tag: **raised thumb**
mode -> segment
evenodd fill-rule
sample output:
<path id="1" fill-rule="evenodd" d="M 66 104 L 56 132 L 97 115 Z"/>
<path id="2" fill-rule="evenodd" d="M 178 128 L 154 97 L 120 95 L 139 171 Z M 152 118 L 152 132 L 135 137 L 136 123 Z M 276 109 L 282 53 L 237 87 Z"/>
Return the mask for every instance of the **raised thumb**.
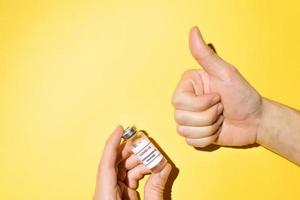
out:
<path id="1" fill-rule="evenodd" d="M 232 66 L 219 57 L 205 42 L 198 28 L 199 27 L 194 26 L 190 31 L 189 38 L 189 45 L 191 53 L 193 56 L 197 61 L 204 69 L 208 74 L 214 76 L 218 77 L 222 79 L 222 77 L 228 68 L 231 68 Z"/>

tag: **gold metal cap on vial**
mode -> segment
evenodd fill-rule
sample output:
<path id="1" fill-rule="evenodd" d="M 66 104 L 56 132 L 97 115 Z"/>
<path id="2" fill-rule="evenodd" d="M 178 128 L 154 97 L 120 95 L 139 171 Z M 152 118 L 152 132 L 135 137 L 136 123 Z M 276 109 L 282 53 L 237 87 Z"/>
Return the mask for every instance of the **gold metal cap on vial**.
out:
<path id="1" fill-rule="evenodd" d="M 126 128 L 123 132 L 122 138 L 126 140 L 127 139 L 128 139 L 134 135 L 137 131 L 137 128 L 134 126 L 130 126 Z"/>

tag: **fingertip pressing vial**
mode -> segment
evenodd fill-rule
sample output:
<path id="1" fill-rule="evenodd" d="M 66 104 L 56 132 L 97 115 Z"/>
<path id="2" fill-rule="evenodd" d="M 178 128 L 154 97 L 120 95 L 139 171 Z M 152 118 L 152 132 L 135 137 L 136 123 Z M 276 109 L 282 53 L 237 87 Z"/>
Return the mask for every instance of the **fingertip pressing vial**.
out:
<path id="1" fill-rule="evenodd" d="M 130 126 L 125 129 L 123 133 L 123 139 L 125 139 L 127 143 L 131 148 L 132 152 L 140 159 L 145 166 L 153 172 L 156 172 L 161 170 L 167 162 L 166 158 L 162 155 L 160 151 L 156 148 L 143 131 L 139 130 L 134 126 Z"/>

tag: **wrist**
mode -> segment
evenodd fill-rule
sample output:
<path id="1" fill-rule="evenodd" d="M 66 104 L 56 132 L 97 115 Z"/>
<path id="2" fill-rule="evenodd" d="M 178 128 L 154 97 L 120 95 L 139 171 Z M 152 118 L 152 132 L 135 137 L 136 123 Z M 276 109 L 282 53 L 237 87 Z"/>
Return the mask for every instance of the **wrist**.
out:
<path id="1" fill-rule="evenodd" d="M 300 119 L 300 112 L 279 103 L 277 103 L 267 99 L 263 99 L 262 106 L 262 110 L 259 119 L 259 125 L 257 131 L 257 135 L 256 142 L 266 148 L 272 151 L 277 153 L 282 156 L 299 165 L 300 161 L 300 149 L 299 145 L 300 141 L 300 133 L 299 135 L 300 125 L 299 123 Z"/>
<path id="2" fill-rule="evenodd" d="M 144 199 L 147 200 L 161 200 L 165 199 L 163 198 L 164 196 L 164 192 L 162 190 L 155 188 L 154 188 L 150 190 L 147 188 L 145 188 L 144 195 Z"/>
<path id="3" fill-rule="evenodd" d="M 145 200 L 163 200 L 164 199 L 164 195 L 162 194 L 157 195 L 159 194 L 145 194 L 144 197 Z"/>
<path id="4" fill-rule="evenodd" d="M 159 183 L 158 185 L 156 184 L 152 184 L 146 183 L 144 193 L 144 199 L 147 200 L 163 200 L 164 198 L 164 187 L 161 187 Z"/>
<path id="5" fill-rule="evenodd" d="M 258 126 L 256 136 L 256 143 L 262 145 L 266 143 L 268 134 L 270 130 L 269 131 L 268 125 L 270 118 L 270 109 L 272 102 L 269 100 L 265 98 L 262 98 L 261 112 L 259 118 L 258 122 Z"/>
<path id="6" fill-rule="evenodd" d="M 264 98 L 263 97 L 262 104 L 262 108 L 261 112 L 257 131 L 257 135 L 256 142 L 261 145 L 265 147 L 271 146 L 270 145 L 270 143 L 274 142 L 274 137 L 278 136 L 283 130 L 282 131 L 283 124 L 289 124 L 290 122 L 291 121 L 287 120 L 288 116 L 286 113 L 287 111 L 287 107 L 268 99 Z M 282 116 L 286 116 L 287 117 L 282 117 Z"/>

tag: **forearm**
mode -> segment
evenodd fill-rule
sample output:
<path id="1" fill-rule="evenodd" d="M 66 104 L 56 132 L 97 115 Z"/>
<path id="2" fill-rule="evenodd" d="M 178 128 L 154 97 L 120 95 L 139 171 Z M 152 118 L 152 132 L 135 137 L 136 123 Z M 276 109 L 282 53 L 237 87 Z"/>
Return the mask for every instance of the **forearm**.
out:
<path id="1" fill-rule="evenodd" d="M 271 101 L 267 99 L 263 99 L 263 110 L 261 114 L 260 126 L 259 126 L 257 134 L 257 143 L 258 143 L 268 149 L 275 152 L 300 166 L 300 112 L 288 107 L 278 103 Z"/>

